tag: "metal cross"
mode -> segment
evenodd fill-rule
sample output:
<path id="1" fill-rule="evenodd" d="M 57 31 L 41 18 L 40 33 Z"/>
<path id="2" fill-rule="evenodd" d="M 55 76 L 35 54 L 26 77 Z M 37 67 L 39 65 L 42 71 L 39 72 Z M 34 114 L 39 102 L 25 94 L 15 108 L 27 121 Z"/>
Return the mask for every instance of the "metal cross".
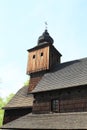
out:
<path id="1" fill-rule="evenodd" d="M 47 22 L 45 22 L 45 27 L 47 31 L 47 24 L 48 26 Z"/>

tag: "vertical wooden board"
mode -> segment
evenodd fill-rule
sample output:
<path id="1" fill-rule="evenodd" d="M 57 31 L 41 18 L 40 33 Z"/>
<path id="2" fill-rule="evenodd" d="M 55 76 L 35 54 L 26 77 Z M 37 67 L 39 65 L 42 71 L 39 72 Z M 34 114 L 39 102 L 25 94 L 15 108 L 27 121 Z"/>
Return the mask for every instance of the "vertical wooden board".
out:
<path id="1" fill-rule="evenodd" d="M 60 56 L 56 49 L 52 46 L 51 45 L 50 52 L 50 68 L 55 65 L 55 64 L 60 63 Z"/>
<path id="2" fill-rule="evenodd" d="M 37 65 L 38 69 L 42 70 L 46 69 L 50 69 L 48 68 L 49 60 L 49 48 L 48 47 L 44 47 L 46 48 L 40 49 L 38 55 L 39 53 L 38 58 L 38 62 L 37 60 L 38 66 Z M 41 53 L 43 53 L 43 56 L 41 56 Z"/>
<path id="3" fill-rule="evenodd" d="M 35 70 L 36 62 L 36 52 L 34 51 L 35 52 L 30 52 L 29 54 L 28 67 L 27 67 L 29 72 L 33 72 Z M 32 57 L 35 56 L 35 58 Z"/>

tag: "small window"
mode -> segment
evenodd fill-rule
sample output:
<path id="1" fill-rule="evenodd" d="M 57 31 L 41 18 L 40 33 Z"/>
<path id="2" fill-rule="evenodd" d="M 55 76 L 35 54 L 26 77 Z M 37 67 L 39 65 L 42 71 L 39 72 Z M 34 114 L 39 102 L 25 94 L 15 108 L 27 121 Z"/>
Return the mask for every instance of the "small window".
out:
<path id="1" fill-rule="evenodd" d="M 35 59 L 35 55 L 33 55 L 33 59 Z"/>
<path id="2" fill-rule="evenodd" d="M 53 99 L 55 100 L 52 100 L 51 104 L 51 108 L 53 112 L 59 112 L 59 100 L 57 99 Z"/>
<path id="3" fill-rule="evenodd" d="M 41 52 L 40 56 L 43 56 L 43 52 Z"/>

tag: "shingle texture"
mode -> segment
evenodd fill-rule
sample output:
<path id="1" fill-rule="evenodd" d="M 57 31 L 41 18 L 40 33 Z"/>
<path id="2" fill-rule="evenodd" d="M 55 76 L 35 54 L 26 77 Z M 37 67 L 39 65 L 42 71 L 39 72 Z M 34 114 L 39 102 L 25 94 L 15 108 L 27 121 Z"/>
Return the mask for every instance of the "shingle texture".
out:
<path id="1" fill-rule="evenodd" d="M 36 114 L 37 115 L 29 114 L 13 121 L 4 125 L 3 128 L 7 128 L 10 129 L 8 128 L 22 129 L 20 128 L 25 129 L 87 129 L 87 112 L 79 112 L 75 113 L 62 113 L 46 114 L 38 114 L 40 115 Z"/>
<path id="2" fill-rule="evenodd" d="M 26 107 L 32 107 L 33 103 L 33 95 L 32 94 L 28 94 L 28 86 L 24 86 L 24 87 L 20 89 L 10 101 L 4 108 L 7 109 L 13 108 Z"/>
<path id="3" fill-rule="evenodd" d="M 83 58 L 85 59 L 81 59 L 77 60 L 64 63 L 58 64 L 58 65 L 54 67 L 53 71 L 44 75 L 42 79 L 38 84 L 34 90 L 32 91 L 33 93 L 38 92 L 47 91 L 59 89 L 71 87 L 83 85 L 86 85 L 87 83 L 87 58 Z"/>

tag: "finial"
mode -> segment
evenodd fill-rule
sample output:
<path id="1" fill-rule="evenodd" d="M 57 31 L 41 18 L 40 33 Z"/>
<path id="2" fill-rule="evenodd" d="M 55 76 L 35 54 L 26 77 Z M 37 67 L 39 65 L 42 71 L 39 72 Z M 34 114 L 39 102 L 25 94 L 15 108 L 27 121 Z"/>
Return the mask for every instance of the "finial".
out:
<path id="1" fill-rule="evenodd" d="M 47 31 L 47 25 L 48 25 L 46 21 L 45 23 L 45 28 Z"/>

